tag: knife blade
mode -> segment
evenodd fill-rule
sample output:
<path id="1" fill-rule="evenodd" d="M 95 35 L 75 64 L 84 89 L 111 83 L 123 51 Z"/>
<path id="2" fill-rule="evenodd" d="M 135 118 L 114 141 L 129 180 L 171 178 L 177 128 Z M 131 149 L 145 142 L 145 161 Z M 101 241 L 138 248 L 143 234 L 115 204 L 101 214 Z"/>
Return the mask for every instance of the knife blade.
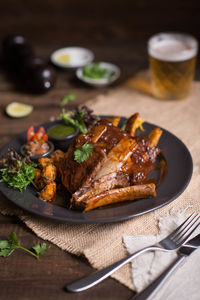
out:
<path id="1" fill-rule="evenodd" d="M 179 249 L 179 252 L 184 252 L 184 250 L 186 250 L 188 248 L 193 248 L 194 250 L 198 248 L 199 246 L 200 248 L 200 234 L 198 234 L 198 235 L 194 237 L 194 238 L 190 240 L 183 246 Z"/>
<path id="2" fill-rule="evenodd" d="M 152 282 L 149 286 L 139 293 L 133 296 L 130 300 L 148 300 L 152 299 L 152 298 L 163 285 L 170 276 L 185 259 L 193 252 L 198 248 L 200 247 L 200 234 L 195 237 L 189 241 L 185 245 L 181 247 L 177 253 L 178 255 L 177 259 L 156 279 Z"/>

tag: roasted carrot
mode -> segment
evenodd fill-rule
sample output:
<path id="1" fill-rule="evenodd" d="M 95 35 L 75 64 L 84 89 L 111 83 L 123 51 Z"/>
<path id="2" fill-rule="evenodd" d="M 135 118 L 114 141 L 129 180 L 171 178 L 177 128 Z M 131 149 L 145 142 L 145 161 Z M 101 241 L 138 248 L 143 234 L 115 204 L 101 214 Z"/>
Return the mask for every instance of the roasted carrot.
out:
<path id="1" fill-rule="evenodd" d="M 56 184 L 53 180 L 52 182 L 48 184 L 44 187 L 39 195 L 39 199 L 41 200 L 45 200 L 47 201 L 53 199 L 54 195 L 55 197 L 56 191 Z"/>
<path id="2" fill-rule="evenodd" d="M 49 164 L 43 168 L 41 173 L 41 177 L 46 184 L 48 184 L 56 179 L 56 169 L 55 165 L 51 164 Z"/>
<path id="3" fill-rule="evenodd" d="M 36 168 L 34 169 L 35 175 L 34 180 L 33 182 L 37 189 L 40 190 L 43 188 L 44 188 L 45 184 L 41 176 L 42 172 L 40 169 Z"/>
<path id="4" fill-rule="evenodd" d="M 41 170 L 37 168 L 35 168 L 34 171 L 35 177 L 34 175 L 34 180 L 36 180 L 36 181 L 40 179 L 41 175 Z"/>
<path id="5" fill-rule="evenodd" d="M 50 157 L 54 164 L 56 164 L 60 162 L 64 157 L 65 154 L 62 150 L 58 149 L 54 151 L 50 156 Z"/>
<path id="6" fill-rule="evenodd" d="M 45 157 L 44 158 L 40 158 L 38 161 L 41 165 L 43 168 L 50 164 L 52 164 L 52 159 Z"/>

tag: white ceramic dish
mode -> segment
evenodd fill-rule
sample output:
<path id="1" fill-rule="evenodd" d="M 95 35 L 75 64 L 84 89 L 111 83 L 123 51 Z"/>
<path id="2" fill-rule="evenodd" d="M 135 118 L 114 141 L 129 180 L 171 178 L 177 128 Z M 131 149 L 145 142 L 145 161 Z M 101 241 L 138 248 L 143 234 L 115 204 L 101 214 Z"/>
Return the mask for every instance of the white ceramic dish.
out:
<path id="1" fill-rule="evenodd" d="M 51 62 L 55 65 L 62 68 L 77 68 L 85 65 L 92 62 L 94 58 L 94 56 L 93 52 L 88 49 L 81 47 L 65 47 L 67 48 L 63 48 L 59 49 L 52 53 L 51 58 Z M 65 61 L 61 61 L 58 59 L 62 56 L 63 56 L 67 57 Z"/>
<path id="2" fill-rule="evenodd" d="M 83 69 L 82 67 L 77 69 L 76 72 L 76 76 L 82 81 L 88 84 L 96 87 L 100 87 L 108 85 L 112 83 L 118 79 L 120 75 L 120 68 L 115 65 L 111 63 L 105 62 L 99 62 L 99 66 L 107 69 L 111 72 L 113 72 L 113 75 L 110 77 L 109 78 L 95 79 L 90 78 L 83 75 Z"/>

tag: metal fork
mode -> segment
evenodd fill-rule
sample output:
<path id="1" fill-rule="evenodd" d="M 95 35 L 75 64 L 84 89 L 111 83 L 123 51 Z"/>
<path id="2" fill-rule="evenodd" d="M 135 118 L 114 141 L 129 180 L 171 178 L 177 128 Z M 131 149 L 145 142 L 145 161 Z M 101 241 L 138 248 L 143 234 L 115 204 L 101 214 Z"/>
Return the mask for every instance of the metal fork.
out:
<path id="1" fill-rule="evenodd" d="M 158 243 L 142 249 L 115 263 L 103 269 L 97 271 L 70 284 L 65 287 L 68 291 L 73 292 L 79 292 L 87 289 L 99 283 L 103 280 L 109 276 L 121 267 L 132 260 L 139 255 L 147 251 L 157 250 L 162 251 L 175 251 L 179 249 L 183 245 L 187 242 L 191 235 L 200 224 L 200 215 L 193 213 L 179 226 L 170 234 L 165 238 Z"/>

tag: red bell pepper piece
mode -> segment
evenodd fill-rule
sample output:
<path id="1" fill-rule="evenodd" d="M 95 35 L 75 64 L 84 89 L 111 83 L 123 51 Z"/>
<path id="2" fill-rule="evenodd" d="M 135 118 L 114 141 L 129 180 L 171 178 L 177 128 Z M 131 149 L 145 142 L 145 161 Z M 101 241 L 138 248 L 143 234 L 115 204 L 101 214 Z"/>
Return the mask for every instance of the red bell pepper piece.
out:
<path id="1" fill-rule="evenodd" d="M 27 132 L 27 140 L 28 142 L 31 141 L 31 140 L 35 133 L 34 131 L 34 127 L 32 126 L 30 126 Z"/>
<path id="2" fill-rule="evenodd" d="M 43 126 L 40 126 L 38 129 L 37 133 L 41 133 L 42 135 L 46 134 L 46 132 Z"/>

